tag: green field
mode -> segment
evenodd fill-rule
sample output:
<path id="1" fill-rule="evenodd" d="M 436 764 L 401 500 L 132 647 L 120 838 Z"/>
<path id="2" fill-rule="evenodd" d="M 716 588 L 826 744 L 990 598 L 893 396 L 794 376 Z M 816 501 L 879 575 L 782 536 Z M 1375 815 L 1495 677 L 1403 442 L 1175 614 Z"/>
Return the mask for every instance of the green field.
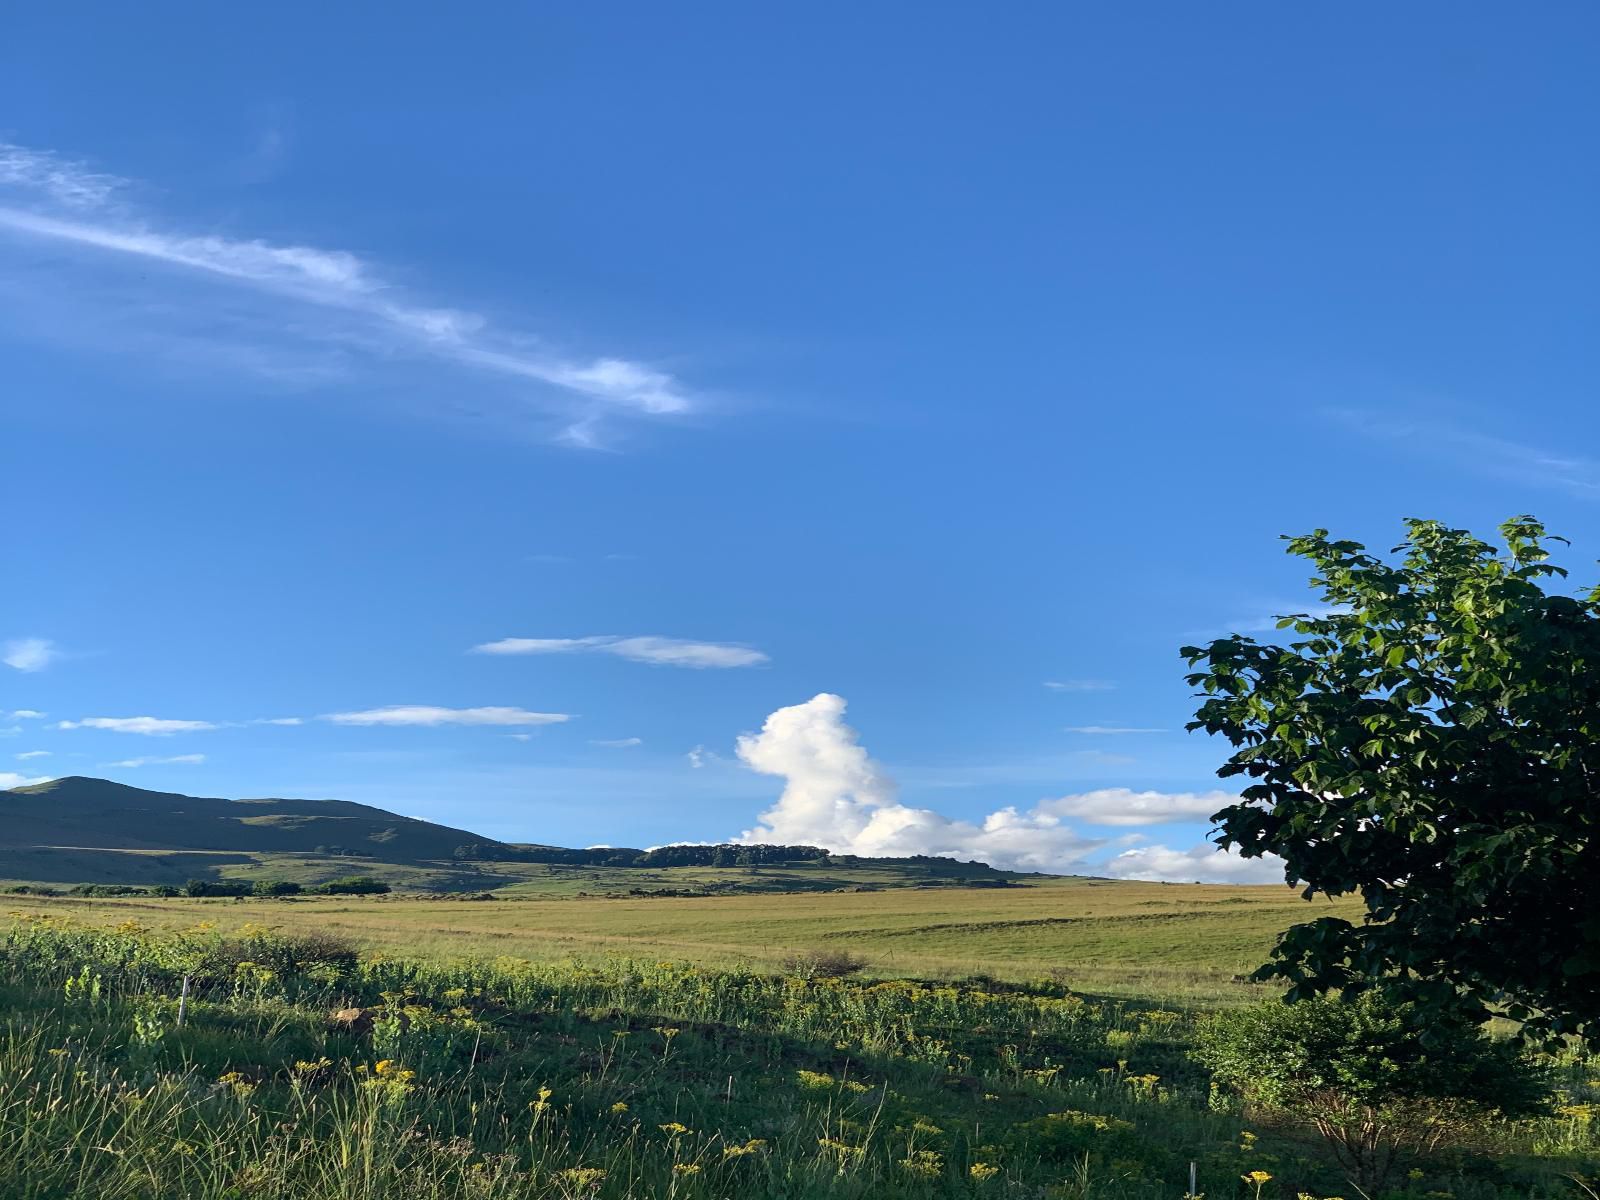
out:
<path id="1" fill-rule="evenodd" d="M 827 949 L 850 951 L 868 961 L 868 973 L 883 977 L 954 978 L 979 975 L 1017 982 L 1054 973 L 1080 989 L 1108 995 L 1226 1000 L 1260 991 L 1232 979 L 1258 965 L 1280 929 L 1331 907 L 1308 904 L 1290 889 L 1143 883 L 1047 876 L 1014 888 L 899 887 L 876 891 L 603 898 L 574 896 L 575 891 L 605 886 L 605 872 L 560 869 L 549 879 L 510 889 L 528 898 L 478 901 L 401 897 L 264 900 L 118 899 L 12 896 L 4 906 L 20 912 L 66 914 L 101 923 L 133 918 L 157 928 L 182 928 L 204 919 L 230 927 L 249 922 L 286 930 L 330 930 L 372 949 L 445 957 L 509 955 L 531 959 L 629 957 L 679 959 L 706 966 L 774 969 L 796 953 Z M 720 872 L 683 868 L 656 872 L 664 886 L 682 887 Z"/>
<path id="2" fill-rule="evenodd" d="M 1262 993 L 1231 976 L 1257 960 L 1276 929 L 1310 909 L 1286 890 L 1053 880 L 1032 887 L 632 899 L 457 900 L 386 898 L 248 901 L 13 896 L 0 938 L 0 1195 L 9 1200 L 717 1200 L 736 1198 L 1177 1200 L 1192 1162 L 1209 1200 L 1289 1200 L 1355 1195 L 1313 1141 L 1268 1124 L 1214 1088 L 1188 1052 L 1205 1009 Z M 1583 1195 L 1571 1181 L 1600 1171 L 1600 1078 L 1589 1059 L 1569 1054 L 1550 1063 L 1567 1107 L 1551 1116 L 1492 1126 L 1470 1151 L 1428 1162 L 1375 1200 L 1552 1200 Z M 846 948 L 869 960 L 856 979 L 776 967 L 792 953 Z"/>

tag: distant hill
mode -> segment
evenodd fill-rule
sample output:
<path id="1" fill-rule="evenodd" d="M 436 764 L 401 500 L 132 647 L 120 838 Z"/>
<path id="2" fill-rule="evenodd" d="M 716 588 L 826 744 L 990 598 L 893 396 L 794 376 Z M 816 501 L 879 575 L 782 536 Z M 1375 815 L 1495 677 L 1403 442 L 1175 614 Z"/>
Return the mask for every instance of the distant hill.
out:
<path id="1" fill-rule="evenodd" d="M 402 816 L 375 807 L 343 801 L 270 798 L 232 800 L 150 791 L 102 779 L 74 776 L 0 792 L 0 848 L 51 847 L 128 850 L 206 850 L 239 852 L 355 855 L 394 863 L 449 859 L 460 845 L 473 844 L 491 848 L 501 845 L 474 833 Z"/>
<path id="2" fill-rule="evenodd" d="M 930 857 L 871 859 L 837 855 L 815 846 L 681 844 L 645 849 L 611 847 L 580 849 L 505 841 L 347 801 L 272 798 L 228 800 L 146 790 L 102 779 L 75 776 L 0 792 L 0 881 L 30 884 L 180 884 L 191 878 L 280 879 L 309 885 L 352 874 L 373 875 L 400 890 L 523 894 L 715 894 L 733 891 L 816 891 L 848 887 L 1007 886 L 1015 877 L 980 863 Z"/>

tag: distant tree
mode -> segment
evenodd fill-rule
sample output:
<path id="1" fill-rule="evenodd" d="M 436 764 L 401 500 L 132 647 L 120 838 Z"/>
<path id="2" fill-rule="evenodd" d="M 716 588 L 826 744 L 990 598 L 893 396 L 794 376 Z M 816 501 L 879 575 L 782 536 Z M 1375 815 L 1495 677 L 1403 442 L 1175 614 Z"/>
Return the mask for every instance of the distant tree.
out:
<path id="1" fill-rule="evenodd" d="M 1376 986 L 1435 1013 L 1504 1011 L 1531 1038 L 1575 1034 L 1600 1039 L 1600 589 L 1576 595 L 1546 592 L 1541 581 L 1566 574 L 1548 563 L 1545 528 L 1528 516 L 1503 524 L 1504 551 L 1434 521 L 1412 520 L 1394 563 L 1321 531 L 1289 539 L 1289 552 L 1311 561 L 1324 606 L 1278 623 L 1298 636 L 1285 647 L 1234 634 L 1184 651 L 1204 699 L 1190 727 L 1224 736 L 1237 748 L 1218 774 L 1247 780 L 1239 802 L 1215 815 L 1218 843 L 1248 857 L 1276 854 L 1305 896 L 1360 894 L 1368 917 L 1361 925 L 1327 915 L 1288 930 L 1257 977 L 1287 979 L 1291 998 Z"/>
<path id="2" fill-rule="evenodd" d="M 310 889 L 314 894 L 331 895 L 387 894 L 392 891 L 391 885 L 368 876 L 354 876 L 329 881 Z"/>
<path id="3" fill-rule="evenodd" d="M 183 894 L 192 897 L 237 897 L 250 894 L 252 887 L 250 883 L 242 881 L 189 879 L 183 887 Z"/>
<path id="4" fill-rule="evenodd" d="M 1195 1054 L 1223 1084 L 1239 1092 L 1258 1109 L 1314 1127 L 1364 1194 L 1377 1195 L 1398 1164 L 1464 1142 L 1500 1117 L 1532 1115 L 1544 1110 L 1546 1081 L 1511 1044 L 1490 1039 L 1479 1026 L 1457 1014 L 1440 1017 L 1411 1004 L 1391 1005 L 1380 992 L 1370 991 L 1347 1000 L 1325 996 L 1295 1005 L 1271 1001 L 1217 1015 L 1202 1031 Z"/>
<path id="5" fill-rule="evenodd" d="M 300 894 L 303 890 L 302 885 L 296 882 L 279 880 L 256 880 L 252 886 L 251 893 L 254 897 L 271 898 Z"/>

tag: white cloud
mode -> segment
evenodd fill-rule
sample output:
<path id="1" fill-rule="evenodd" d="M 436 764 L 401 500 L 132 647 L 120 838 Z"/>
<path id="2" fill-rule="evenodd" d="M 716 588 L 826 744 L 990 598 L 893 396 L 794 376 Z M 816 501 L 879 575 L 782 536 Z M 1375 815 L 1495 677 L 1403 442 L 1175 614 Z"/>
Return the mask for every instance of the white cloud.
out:
<path id="1" fill-rule="evenodd" d="M 636 737 L 629 737 L 618 739 L 592 739 L 591 744 L 602 747 L 615 748 L 625 748 L 634 747 L 642 744 L 642 738 Z"/>
<path id="2" fill-rule="evenodd" d="M 1070 818 L 1098 825 L 1135 826 L 1177 821 L 1208 820 L 1211 815 L 1239 800 L 1237 795 L 1222 791 L 1199 793 L 1166 793 L 1154 791 L 1135 791 L 1125 788 L 1107 788 L 1042 801 L 1038 808 L 1061 818 Z"/>
<path id="3" fill-rule="evenodd" d="M 1089 735 L 1104 735 L 1108 736 L 1163 733 L 1168 731 L 1163 728 L 1092 725 L 1066 727 L 1066 732 Z"/>
<path id="4" fill-rule="evenodd" d="M 103 764 L 109 768 L 137 768 L 149 765 L 194 765 L 203 764 L 206 760 L 206 755 L 197 753 L 165 757 L 143 757 L 124 760 Z"/>
<path id="5" fill-rule="evenodd" d="M 35 785 L 49 782 L 53 777 L 46 776 L 42 777 L 26 777 L 20 774 L 11 772 L 0 772 L 0 790 L 3 790 Z"/>
<path id="6" fill-rule="evenodd" d="M 289 727 L 303 725 L 303 719 L 298 717 L 283 717 L 281 718 L 258 718 L 247 723 L 254 725 L 281 726 Z"/>
<path id="7" fill-rule="evenodd" d="M 108 204 L 114 193 L 125 186 L 125 181 L 111 175 L 94 173 L 83 165 L 46 151 L 35 151 L 0 142 L 0 186 L 38 191 L 66 208 L 94 208 Z"/>
<path id="8" fill-rule="evenodd" d="M 707 765 L 707 762 L 715 757 L 702 746 L 697 745 L 686 753 L 685 757 L 691 767 L 695 769 L 700 769 Z"/>
<path id="9" fill-rule="evenodd" d="M 602 413 L 678 414 L 694 404 L 671 374 L 616 356 L 578 358 L 555 353 L 527 334 L 496 331 L 483 314 L 410 302 L 372 264 L 349 252 L 158 229 L 115 201 L 126 183 L 51 153 L 0 143 L 0 193 L 10 193 L 11 203 L 0 203 L 0 227 L 30 240 L 69 245 L 111 259 L 160 265 L 250 292 L 325 318 L 317 323 L 279 313 L 259 320 L 253 332 L 259 342 L 289 336 L 338 345 L 344 355 L 366 351 L 375 363 L 397 355 L 441 361 L 466 370 L 544 387 L 571 424 L 592 426 Z M 143 287 L 156 288 L 162 281 L 141 276 Z"/>
<path id="10" fill-rule="evenodd" d="M 16 754 L 14 757 L 19 760 L 27 760 L 51 756 L 51 752 L 44 750 L 34 750 Z"/>
<path id="11" fill-rule="evenodd" d="M 750 647 L 736 644 L 703 642 L 655 636 L 632 636 L 599 635 L 577 638 L 507 638 L 473 647 L 471 652 L 495 655 L 520 655 L 582 653 L 600 653 L 614 655 L 631 661 L 690 668 L 730 668 L 757 665 L 768 661 L 767 655 Z"/>
<path id="12" fill-rule="evenodd" d="M 1208 843 L 1202 843 L 1184 852 L 1160 845 L 1130 849 L 1112 858 L 1103 873 L 1113 877 L 1133 880 L 1251 884 L 1285 883 L 1283 861 L 1272 855 L 1251 859 L 1246 859 Z"/>
<path id="13" fill-rule="evenodd" d="M 418 705 L 393 705 L 369 710 L 329 714 L 321 718 L 337 724 L 356 726 L 430 726 L 453 725 L 478 726 L 533 726 L 564 722 L 570 719 L 570 714 L 531 712 L 520 708 L 495 706 L 458 709 Z"/>
<path id="14" fill-rule="evenodd" d="M 212 730 L 220 727 L 214 723 L 205 721 L 155 718 L 148 716 L 118 718 L 106 717 L 89 717 L 74 721 L 60 721 L 55 728 L 64 730 L 79 729 L 94 729 L 122 733 L 163 736 L 179 733 Z"/>
<path id="15" fill-rule="evenodd" d="M 1051 690 L 1067 692 L 1093 692 L 1114 690 L 1116 686 L 1115 682 L 1093 679 L 1045 680 L 1043 686 Z"/>
<path id="16" fill-rule="evenodd" d="M 20 671 L 33 672 L 43 670 L 59 657 L 60 653 L 51 640 L 34 637 L 29 637 L 7 641 L 0 653 L 0 661 Z"/>
<path id="17" fill-rule="evenodd" d="M 10 713 L 9 717 L 16 720 L 37 719 L 41 719 L 47 715 L 43 712 L 29 709 L 19 709 Z"/>
<path id="18" fill-rule="evenodd" d="M 928 854 L 980 860 L 1007 869 L 1058 871 L 1084 869 L 1084 855 L 1105 844 L 1103 839 L 1083 837 L 1062 823 L 1060 817 L 1042 806 L 1025 813 L 1009 807 L 990 813 L 979 822 L 952 819 L 930 810 L 909 807 L 896 801 L 894 784 L 859 744 L 854 730 L 844 723 L 845 700 L 825 692 L 804 703 L 778 710 L 769 716 L 760 733 L 738 738 L 737 756 L 753 770 L 784 778 L 785 787 L 777 803 L 760 817 L 760 825 L 740 835 L 742 841 L 817 844 L 838 852 L 880 856 Z"/>

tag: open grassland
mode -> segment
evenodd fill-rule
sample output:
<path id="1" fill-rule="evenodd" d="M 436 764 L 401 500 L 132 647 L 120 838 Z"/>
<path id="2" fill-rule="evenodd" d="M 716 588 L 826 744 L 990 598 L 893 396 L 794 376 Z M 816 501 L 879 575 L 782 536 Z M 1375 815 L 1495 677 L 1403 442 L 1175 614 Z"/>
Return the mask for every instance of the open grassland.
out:
<path id="1" fill-rule="evenodd" d="M 871 976 L 941 979 L 981 976 L 1016 982 L 1054 974 L 1082 992 L 1162 1000 L 1226 1001 L 1259 992 L 1233 980 L 1258 965 L 1280 930 L 1331 906 L 1307 903 L 1290 889 L 1141 883 L 1046 877 L 1033 886 L 996 889 L 943 888 L 693 897 L 455 900 L 408 897 L 286 900 L 94 899 L 8 896 L 3 907 L 26 913 L 74 914 L 84 920 L 114 923 L 131 917 L 156 929 L 181 929 L 203 919 L 231 927 L 247 922 L 290 931 L 314 929 L 336 933 L 368 949 L 449 958 L 507 955 L 530 959 L 632 957 L 684 960 L 704 966 L 775 969 L 792 955 L 824 949 L 850 952 L 865 959 Z"/>
<path id="2" fill-rule="evenodd" d="M 355 952 L 316 928 L 342 916 L 368 932 L 426 911 L 423 905 L 285 905 L 307 933 L 218 924 L 162 933 L 133 918 L 244 918 L 256 905 L 81 906 L 55 903 L 15 917 L 0 939 L 0 1195 L 10 1200 L 717 1200 L 728 1197 L 1050 1200 L 1176 1200 L 1194 1162 L 1209 1200 L 1283 1200 L 1353 1194 L 1312 1145 L 1253 1121 L 1188 1057 L 1197 1015 L 1147 1002 L 1087 998 L 1053 982 L 1021 986 L 811 978 L 654 959 L 584 962 Z M 1580 1194 L 1566 1177 L 1599 1170 L 1593 1064 L 1574 1055 L 1551 1063 L 1567 1104 L 1555 1115 L 1491 1128 L 1477 1149 L 1436 1162 L 1381 1200 L 1551 1200 Z M 918 912 L 868 907 L 883 936 L 917 936 Z M 504 912 L 551 913 L 626 902 L 504 904 Z M 797 919 L 808 937 L 833 928 L 821 911 Z M 466 924 L 491 907 L 461 903 L 450 906 Z M 1099 945 L 1128 952 L 1128 936 L 1102 933 Z M 481 929 L 455 950 L 496 945 Z M 66 914 L 122 920 L 92 928 Z"/>

